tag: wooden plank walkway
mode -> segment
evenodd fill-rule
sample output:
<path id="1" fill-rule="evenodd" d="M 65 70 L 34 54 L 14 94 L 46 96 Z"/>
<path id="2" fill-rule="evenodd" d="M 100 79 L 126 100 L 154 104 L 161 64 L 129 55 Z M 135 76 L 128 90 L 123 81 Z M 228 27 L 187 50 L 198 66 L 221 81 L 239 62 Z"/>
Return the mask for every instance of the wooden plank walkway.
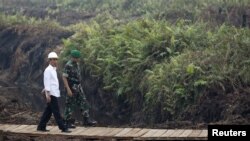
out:
<path id="1" fill-rule="evenodd" d="M 51 131 L 47 132 L 40 132 L 36 131 L 36 125 L 24 125 L 4 124 L 0 124 L 0 130 L 4 136 L 4 134 L 19 134 L 27 136 L 61 136 L 78 138 L 82 139 L 111 140 L 207 140 L 208 131 L 205 129 L 201 130 L 191 129 L 158 129 L 136 128 L 121 128 L 101 127 L 78 127 L 74 129 L 69 129 L 73 132 L 69 133 L 63 133 L 59 130 L 57 126 L 47 126 L 47 129 Z"/>

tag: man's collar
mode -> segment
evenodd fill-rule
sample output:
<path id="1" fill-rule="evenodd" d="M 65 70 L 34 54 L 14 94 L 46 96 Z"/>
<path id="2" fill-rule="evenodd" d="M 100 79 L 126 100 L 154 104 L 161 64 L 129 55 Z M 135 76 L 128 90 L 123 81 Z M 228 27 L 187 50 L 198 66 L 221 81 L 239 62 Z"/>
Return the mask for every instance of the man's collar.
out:
<path id="1" fill-rule="evenodd" d="M 50 63 L 49 66 L 50 67 L 55 70 L 58 68 L 54 67 L 53 67 Z"/>

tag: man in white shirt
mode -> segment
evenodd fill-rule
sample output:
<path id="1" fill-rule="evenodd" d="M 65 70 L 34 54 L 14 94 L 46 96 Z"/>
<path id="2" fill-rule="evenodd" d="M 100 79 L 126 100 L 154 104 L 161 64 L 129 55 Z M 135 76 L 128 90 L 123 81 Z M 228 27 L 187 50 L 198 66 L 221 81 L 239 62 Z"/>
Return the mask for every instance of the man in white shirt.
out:
<path id="1" fill-rule="evenodd" d="M 61 116 L 58 104 L 58 102 L 57 98 L 60 97 L 59 84 L 56 69 L 58 56 L 57 55 L 55 52 L 52 52 L 48 54 L 49 64 L 47 68 L 45 69 L 44 74 L 44 88 L 43 93 L 44 91 L 47 103 L 47 106 L 44 111 L 39 123 L 38 128 L 37 126 L 37 131 L 41 131 L 46 132 L 46 126 L 51 117 L 52 113 L 53 113 L 55 119 L 60 130 L 63 132 L 69 133 L 70 132 L 66 126 L 64 125 L 63 120 Z"/>

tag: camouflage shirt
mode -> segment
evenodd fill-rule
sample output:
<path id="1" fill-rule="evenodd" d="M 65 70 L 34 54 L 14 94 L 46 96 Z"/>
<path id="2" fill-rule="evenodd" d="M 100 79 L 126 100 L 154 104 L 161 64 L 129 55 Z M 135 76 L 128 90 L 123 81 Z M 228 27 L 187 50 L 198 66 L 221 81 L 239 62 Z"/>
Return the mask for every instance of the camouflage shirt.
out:
<path id="1" fill-rule="evenodd" d="M 81 77 L 80 68 L 78 64 L 79 63 L 74 62 L 70 60 L 70 61 L 67 62 L 64 68 L 63 72 L 63 76 L 66 77 L 70 88 L 72 88 L 75 83 L 77 85 L 80 84 L 81 80 Z"/>

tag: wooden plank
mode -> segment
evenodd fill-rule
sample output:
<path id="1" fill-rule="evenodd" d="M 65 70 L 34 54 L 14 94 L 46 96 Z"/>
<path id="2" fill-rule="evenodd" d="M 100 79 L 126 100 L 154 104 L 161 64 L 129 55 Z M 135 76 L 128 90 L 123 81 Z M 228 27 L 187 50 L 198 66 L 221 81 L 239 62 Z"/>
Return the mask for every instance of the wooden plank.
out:
<path id="1" fill-rule="evenodd" d="M 180 135 L 181 134 L 185 131 L 182 129 L 176 129 L 174 133 L 169 136 L 172 137 L 179 137 Z"/>
<path id="2" fill-rule="evenodd" d="M 11 126 L 11 127 L 16 125 L 12 125 L 5 124 L 1 126 L 1 130 L 6 131 L 6 128 L 10 127 Z"/>
<path id="3" fill-rule="evenodd" d="M 159 137 L 170 137 L 170 135 L 171 135 L 176 131 L 174 129 L 170 129 L 168 130 L 163 134 Z"/>
<path id="4" fill-rule="evenodd" d="M 115 135 L 123 130 L 123 128 L 113 128 L 115 129 L 105 135 L 107 137 L 111 137 Z"/>
<path id="5" fill-rule="evenodd" d="M 133 139 L 140 140 L 172 140 L 179 139 L 176 136 L 185 131 L 183 129 L 179 130 L 169 129 L 171 130 L 163 129 L 153 129 L 153 130 L 151 129 L 148 133 L 143 135 L 143 136 L 135 138 Z M 176 132 L 177 130 L 177 134 Z M 171 137 L 172 136 L 174 137 Z"/>
<path id="6" fill-rule="evenodd" d="M 79 133 L 79 135 L 86 136 L 90 136 L 88 135 L 96 130 L 96 127 L 88 127 L 90 128 L 86 128 L 88 129 L 83 131 L 84 132 Z"/>
<path id="7" fill-rule="evenodd" d="M 88 137 L 89 138 L 102 138 L 107 137 L 107 133 L 108 134 L 114 130 L 114 128 L 97 127 L 96 127 L 91 127 L 79 134 L 79 135 Z"/>
<path id="8" fill-rule="evenodd" d="M 135 134 L 142 130 L 141 128 L 134 128 L 127 133 L 121 136 L 131 137 L 134 137 Z"/>
<path id="9" fill-rule="evenodd" d="M 29 125 L 29 126 L 25 128 L 21 131 L 19 132 L 24 133 L 31 133 L 36 131 L 37 129 L 37 125 Z"/>
<path id="10" fill-rule="evenodd" d="M 1 124 L 0 126 L 0 130 L 3 130 L 8 127 L 6 124 Z"/>
<path id="11" fill-rule="evenodd" d="M 208 130 L 202 130 L 199 136 L 200 137 L 208 137 Z"/>
<path id="12" fill-rule="evenodd" d="M 149 137 L 155 133 L 156 133 L 157 130 L 155 129 L 150 129 L 147 133 L 142 136 L 143 137 Z"/>
<path id="13" fill-rule="evenodd" d="M 50 132 L 47 132 L 47 134 L 60 135 L 68 136 L 77 135 L 77 134 L 72 134 L 74 133 L 73 130 L 78 132 L 78 134 L 83 131 L 84 130 L 86 129 L 82 127 L 77 127 L 73 129 L 71 128 L 67 129 L 72 132 L 68 133 L 62 132 L 61 128 L 60 130 L 58 126 L 54 126 L 53 129 L 52 127 Z M 82 129 L 83 128 L 83 130 L 79 130 Z"/>
<path id="14" fill-rule="evenodd" d="M 88 136 L 96 136 L 100 133 L 104 131 L 105 131 L 105 127 L 93 127 L 93 132 L 89 132 Z"/>
<path id="15" fill-rule="evenodd" d="M 152 129 L 150 130 L 145 134 L 143 136 L 136 138 L 139 140 L 162 140 L 162 137 L 160 137 L 168 131 L 165 129 Z"/>
<path id="16" fill-rule="evenodd" d="M 149 129 L 143 129 L 141 130 L 132 136 L 134 137 L 138 137 L 142 136 L 151 130 Z"/>
<path id="17" fill-rule="evenodd" d="M 46 127 L 47 130 L 51 130 L 53 128 L 57 126 L 55 126 L 49 125 L 51 126 L 46 126 Z"/>
<path id="18" fill-rule="evenodd" d="M 18 129 L 18 133 L 22 132 L 26 130 L 26 128 L 29 128 L 30 126 L 31 125 L 27 125 L 27 126 L 19 130 Z M 12 128 L 13 130 L 15 129 L 13 128 Z M 21 125 L 20 124 L 20 126 L 21 126 Z"/>
<path id="19" fill-rule="evenodd" d="M 164 129 L 156 129 L 134 128 L 125 128 L 93 127 L 77 127 L 74 129 L 69 129 L 73 132 L 69 133 L 63 133 L 59 130 L 57 126 L 48 126 L 47 129 L 51 131 L 49 132 L 38 132 L 36 131 L 37 125 L 16 125 L 4 124 L 0 124 L 0 129 L 2 129 L 4 133 L 5 132 L 9 132 L 26 134 L 38 136 L 49 135 L 58 135 L 69 136 L 88 139 L 112 140 L 114 139 L 131 140 L 177 140 L 175 139 L 182 140 L 202 140 L 207 139 L 208 131 L 204 129 L 203 130 L 181 129 L 175 129 L 177 130 L 171 129 L 168 130 Z"/>
<path id="20" fill-rule="evenodd" d="M 126 134 L 133 129 L 131 128 L 124 128 L 124 129 L 120 131 L 120 132 L 115 135 L 115 137 L 121 137 Z"/>
<path id="21" fill-rule="evenodd" d="M 104 130 L 101 131 L 103 132 L 99 132 L 98 136 L 101 137 L 105 136 L 110 133 L 114 130 L 116 129 L 114 128 L 107 128 Z"/>
<path id="22" fill-rule="evenodd" d="M 28 126 L 29 125 L 21 125 L 16 128 L 10 131 L 13 132 L 18 133 L 19 131 Z"/>
<path id="23" fill-rule="evenodd" d="M 70 134 L 77 135 L 78 135 L 88 129 L 89 128 L 81 127 L 76 127 L 75 129 L 71 130 L 73 132 Z"/>
<path id="24" fill-rule="evenodd" d="M 47 130 L 50 130 L 50 132 L 58 131 L 59 130 L 58 126 L 51 126 L 47 127 Z"/>
<path id="25" fill-rule="evenodd" d="M 50 126 L 46 128 L 48 129 L 46 130 L 51 130 L 49 132 L 54 134 L 58 134 L 62 132 L 61 131 L 58 127 L 59 126 Z"/>
<path id="26" fill-rule="evenodd" d="M 167 133 L 167 130 L 161 129 L 157 129 L 156 133 L 151 136 L 154 137 L 159 137 L 165 133 L 166 131 Z"/>
<path id="27" fill-rule="evenodd" d="M 202 130 L 193 130 L 192 133 L 187 137 L 198 137 L 200 135 L 201 131 Z"/>
<path id="28" fill-rule="evenodd" d="M 180 136 L 181 137 L 187 137 L 191 134 L 193 130 L 192 129 L 188 129 L 184 131 Z"/>
<path id="29" fill-rule="evenodd" d="M 37 129 L 37 126 L 34 127 L 31 133 L 32 134 L 46 134 L 57 135 L 61 135 L 66 134 L 66 135 L 70 133 L 65 133 L 61 132 L 61 131 L 58 127 L 57 125 L 49 125 L 51 126 L 47 126 L 46 129 L 50 131 L 46 132 L 37 131 L 36 127 Z"/>
<path id="30" fill-rule="evenodd" d="M 10 125 L 3 130 L 5 131 L 9 131 L 10 132 L 14 129 L 20 126 L 21 125 Z"/>
<path id="31" fill-rule="evenodd" d="M 150 130 L 145 134 L 141 137 L 155 137 L 160 136 L 166 132 L 168 130 L 160 129 L 152 129 Z"/>

